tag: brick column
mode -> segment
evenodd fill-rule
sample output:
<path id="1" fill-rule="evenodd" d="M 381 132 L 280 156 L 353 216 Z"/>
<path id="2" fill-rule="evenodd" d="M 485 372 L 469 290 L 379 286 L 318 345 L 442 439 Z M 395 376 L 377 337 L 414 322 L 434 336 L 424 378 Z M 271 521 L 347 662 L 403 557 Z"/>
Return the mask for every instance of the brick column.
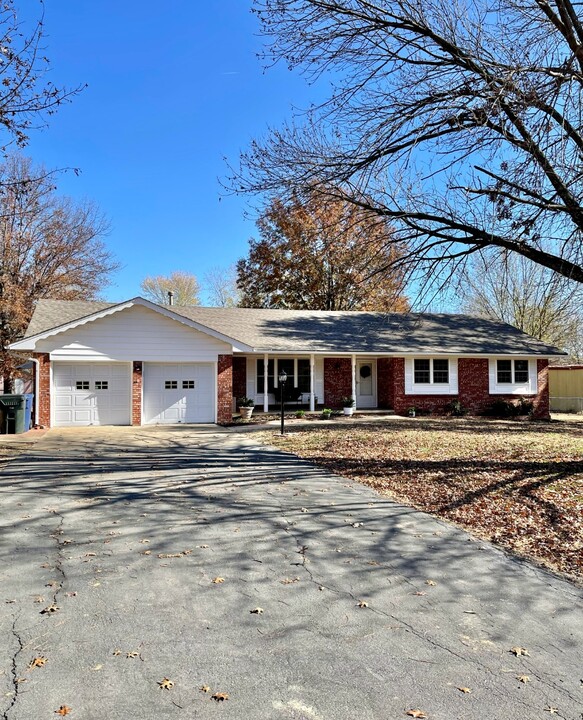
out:
<path id="1" fill-rule="evenodd" d="M 218 424 L 227 424 L 232 422 L 233 373 L 233 355 L 218 355 L 217 378 L 217 420 Z"/>
<path id="2" fill-rule="evenodd" d="M 35 392 L 38 397 L 38 417 L 35 419 L 36 425 L 41 426 L 46 428 L 50 427 L 51 410 L 50 373 L 50 355 L 47 353 L 34 353 L 34 357 L 38 362 L 38 387 L 35 387 Z"/>
<path id="3" fill-rule="evenodd" d="M 342 407 L 342 398 L 352 396 L 352 367 L 351 358 L 324 358 L 324 406 L 333 409 L 338 409 Z"/>
<path id="4" fill-rule="evenodd" d="M 246 397 L 247 393 L 247 357 L 233 357 L 233 396 L 238 399 L 239 398 Z"/>
<path id="5" fill-rule="evenodd" d="M 393 358 L 379 357 L 377 360 L 377 381 L 378 407 L 385 409 L 394 409 L 394 383 Z"/>
<path id="6" fill-rule="evenodd" d="M 143 365 L 142 361 L 133 361 L 132 368 L 132 396 L 131 419 L 132 426 L 140 426 L 142 421 L 142 397 L 143 375 Z"/>
<path id="7" fill-rule="evenodd" d="M 489 362 L 487 358 L 458 358 L 458 394 L 461 405 L 471 414 L 479 414 L 485 412 L 495 399 L 495 397 L 489 394 Z"/>
<path id="8" fill-rule="evenodd" d="M 550 402 L 549 393 L 548 370 L 548 359 L 537 359 L 538 392 L 533 401 L 533 416 L 538 419 L 550 420 Z"/>

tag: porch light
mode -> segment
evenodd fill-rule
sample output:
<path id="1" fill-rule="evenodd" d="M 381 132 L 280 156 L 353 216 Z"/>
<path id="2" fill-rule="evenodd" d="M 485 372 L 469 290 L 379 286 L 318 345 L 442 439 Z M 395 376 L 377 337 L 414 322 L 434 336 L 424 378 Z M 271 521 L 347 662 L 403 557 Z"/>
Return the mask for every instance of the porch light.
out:
<path id="1" fill-rule="evenodd" d="M 279 372 L 278 376 L 280 392 L 280 401 L 281 421 L 281 435 L 284 436 L 284 398 L 285 384 L 287 380 L 287 373 L 283 369 Z"/>

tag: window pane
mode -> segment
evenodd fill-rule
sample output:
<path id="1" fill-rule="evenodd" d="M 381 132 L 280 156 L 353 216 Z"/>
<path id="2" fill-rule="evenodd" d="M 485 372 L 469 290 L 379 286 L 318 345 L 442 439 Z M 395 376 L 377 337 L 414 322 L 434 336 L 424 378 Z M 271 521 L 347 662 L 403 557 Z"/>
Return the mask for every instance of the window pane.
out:
<path id="1" fill-rule="evenodd" d="M 512 383 L 512 360 L 497 360 L 497 381 L 500 385 L 500 383 Z"/>
<path id="2" fill-rule="evenodd" d="M 514 379 L 515 383 L 527 383 L 529 379 L 528 364 L 528 360 L 515 360 L 514 363 L 515 377 Z"/>
<path id="3" fill-rule="evenodd" d="M 263 359 L 257 359 L 257 393 L 264 393 L 264 363 Z"/>
<path id="4" fill-rule="evenodd" d="M 90 389 L 90 385 L 89 381 L 76 381 L 76 389 L 79 390 L 88 390 Z"/>
<path id="5" fill-rule="evenodd" d="M 310 361 L 307 359 L 298 359 L 298 389 L 303 393 L 309 393 L 310 389 Z"/>
<path id="6" fill-rule="evenodd" d="M 164 389 L 177 389 L 178 387 L 178 381 L 174 380 L 166 380 L 164 383 Z"/>
<path id="7" fill-rule="evenodd" d="M 434 359 L 433 362 L 433 383 L 442 383 L 446 384 L 449 383 L 449 361 L 446 359 Z"/>
<path id="8" fill-rule="evenodd" d="M 430 361 L 427 359 L 414 359 L 414 383 L 430 383 Z"/>
<path id="9" fill-rule="evenodd" d="M 95 389 L 98 390 L 108 390 L 108 381 L 95 381 Z"/>
<path id="10" fill-rule="evenodd" d="M 193 380 L 183 380 L 182 383 L 182 389 L 194 389 L 195 387 L 195 381 Z"/>

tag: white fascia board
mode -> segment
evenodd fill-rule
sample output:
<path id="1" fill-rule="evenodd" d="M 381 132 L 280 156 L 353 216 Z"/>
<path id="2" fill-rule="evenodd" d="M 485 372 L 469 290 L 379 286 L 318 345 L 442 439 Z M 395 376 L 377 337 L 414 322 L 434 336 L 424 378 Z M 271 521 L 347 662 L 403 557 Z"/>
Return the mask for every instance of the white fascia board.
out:
<path id="1" fill-rule="evenodd" d="M 532 353 L 517 353 L 505 352 L 495 353 L 461 352 L 432 352 L 428 351 L 390 352 L 369 350 L 365 351 L 347 351 L 302 349 L 298 350 L 286 350 L 253 348 L 251 351 L 234 349 L 234 351 L 261 356 L 265 354 L 285 356 L 312 355 L 331 357 L 349 357 L 353 355 L 368 357 L 386 357 L 390 358 L 411 357 L 447 358 L 452 357 L 487 358 L 509 357 L 517 359 L 528 358 L 549 359 L 566 355 L 566 353 L 559 353 L 555 355 Z"/>
<path id="2" fill-rule="evenodd" d="M 37 341 L 42 340 L 74 328 L 108 316 L 119 311 L 138 305 L 145 307 L 196 330 L 220 340 L 232 346 L 233 351 L 242 352 L 252 351 L 252 348 L 235 339 L 218 332 L 169 309 L 158 305 L 140 297 L 129 300 L 112 306 L 75 320 L 12 343 L 8 348 L 15 350 L 35 350 Z"/>

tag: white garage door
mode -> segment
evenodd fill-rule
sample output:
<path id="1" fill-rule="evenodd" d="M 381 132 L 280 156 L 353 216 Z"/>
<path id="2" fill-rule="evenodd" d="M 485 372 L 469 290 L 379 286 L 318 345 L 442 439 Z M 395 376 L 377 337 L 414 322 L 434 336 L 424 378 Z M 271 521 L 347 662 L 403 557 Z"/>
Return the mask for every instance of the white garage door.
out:
<path id="1" fill-rule="evenodd" d="M 145 423 L 215 423 L 215 396 L 214 365 L 209 363 L 170 364 L 144 363 L 143 411 Z"/>
<path id="2" fill-rule="evenodd" d="M 127 363 L 68 363 L 54 362 L 53 369 L 54 424 L 58 426 L 103 425 L 129 425 L 131 414 L 131 366 Z"/>

